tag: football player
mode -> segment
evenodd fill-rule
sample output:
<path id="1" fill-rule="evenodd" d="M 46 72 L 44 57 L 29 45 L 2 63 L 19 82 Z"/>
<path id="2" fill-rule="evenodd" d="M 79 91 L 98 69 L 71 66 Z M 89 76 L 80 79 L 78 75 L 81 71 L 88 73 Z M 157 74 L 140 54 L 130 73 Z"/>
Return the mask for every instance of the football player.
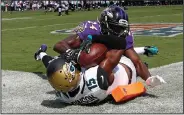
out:
<path id="1" fill-rule="evenodd" d="M 69 54 L 73 54 L 70 52 L 75 52 L 74 48 L 75 49 L 78 48 L 83 41 L 87 40 L 87 36 L 90 35 L 102 35 L 100 34 L 107 35 L 112 35 L 120 37 L 122 39 L 126 39 L 127 44 L 126 49 L 124 55 L 131 60 L 134 64 L 138 75 L 144 80 L 145 80 L 147 85 L 150 86 L 149 82 L 150 80 L 159 79 L 162 81 L 159 76 L 151 76 L 150 72 L 146 66 L 142 61 L 136 52 L 137 52 L 148 55 L 148 52 L 153 55 L 158 53 L 158 50 L 154 47 L 145 47 L 137 48 L 135 52 L 134 45 L 133 35 L 130 30 L 128 16 L 126 12 L 120 7 L 113 5 L 103 10 L 98 21 L 86 21 L 77 26 L 75 30 L 73 30 L 77 33 L 73 35 L 71 35 L 65 39 L 60 41 L 54 45 L 54 51 L 55 51 L 61 54 L 66 52 L 66 50 Z"/>
<path id="2" fill-rule="evenodd" d="M 109 40 L 113 43 L 109 44 L 107 42 L 104 42 L 104 39 L 93 39 L 92 42 L 105 43 L 107 47 L 112 49 L 113 48 L 120 49 L 118 50 L 112 50 L 106 54 L 106 56 L 104 60 L 98 65 L 94 67 L 89 68 L 89 69 L 82 68 L 78 65 L 80 64 L 75 64 L 70 61 L 73 61 L 78 62 L 78 57 L 80 57 L 80 52 L 74 54 L 76 55 L 71 55 L 71 56 L 70 60 L 65 60 L 67 55 L 63 58 L 64 57 L 58 57 L 54 58 L 46 54 L 47 46 L 43 44 L 35 54 L 34 56 L 35 60 L 42 60 L 43 63 L 47 69 L 47 74 L 48 80 L 51 85 L 57 92 L 56 91 L 56 96 L 63 102 L 73 104 L 86 104 L 97 103 L 103 100 L 108 96 L 115 85 L 122 84 L 126 84 L 131 83 L 136 81 L 136 72 L 134 67 L 133 64 L 130 66 L 123 64 L 124 63 L 118 65 L 119 62 L 121 62 L 120 59 L 125 62 L 129 63 L 122 58 L 121 58 L 123 54 L 126 47 L 126 43 L 125 39 L 114 38 L 110 37 L 112 38 L 111 41 L 109 37 Z M 118 43 L 118 41 L 122 43 L 118 45 L 114 45 Z M 121 81 L 122 82 L 117 82 L 117 81 Z M 106 41 L 107 37 L 105 40 Z"/>
<path id="3" fill-rule="evenodd" d="M 127 85 L 136 82 L 136 70 L 134 65 L 131 60 L 126 57 L 121 57 L 124 53 L 126 47 L 126 43 L 125 39 L 121 39 L 112 37 L 103 37 L 106 39 L 101 39 L 102 37 L 97 39 L 93 38 L 92 42 L 104 43 L 108 49 L 116 48 L 108 51 L 104 60 L 100 64 L 93 67 L 87 69 L 85 68 L 81 68 L 78 62 L 80 55 L 80 51 L 76 52 L 71 55 L 66 54 L 64 57 L 56 57 L 54 58 L 46 54 L 47 46 L 42 44 L 41 46 L 34 56 L 35 60 L 41 60 L 47 69 L 47 74 L 48 80 L 50 84 L 56 91 L 56 97 L 62 102 L 72 104 L 96 104 L 104 100 L 107 96 L 111 94 L 111 91 L 119 85 Z M 150 81 L 150 84 L 157 85 L 161 83 L 159 79 L 154 79 L 156 80 Z M 111 41 L 111 44 L 105 42 L 107 39 Z M 119 41 L 121 44 L 115 46 Z M 69 55 L 72 58 L 68 58 Z M 74 60 L 77 63 L 73 63 Z M 77 49 L 80 50 L 82 49 Z"/>
<path id="4" fill-rule="evenodd" d="M 130 84 L 136 82 L 136 70 L 134 65 L 131 60 L 126 57 L 121 57 L 124 53 L 126 46 L 126 39 L 119 39 L 118 37 L 110 36 L 99 36 L 93 36 L 92 43 L 96 42 L 105 44 L 108 49 L 114 49 L 107 52 L 104 60 L 100 64 L 90 68 L 86 69 L 79 66 L 78 62 L 80 56 L 80 52 L 81 48 L 76 50 L 80 50 L 71 55 L 66 54 L 64 57 L 56 57 L 54 58 L 46 54 L 47 46 L 42 44 L 34 56 L 35 60 L 41 60 L 47 69 L 47 74 L 48 80 L 52 87 L 56 90 L 56 94 L 57 98 L 63 102 L 73 104 L 86 104 L 97 103 L 105 99 L 109 95 L 111 94 L 111 91 L 119 85 L 125 85 Z M 160 79 L 150 80 L 150 84 L 155 85 L 161 84 Z M 106 41 L 111 41 L 111 44 L 110 44 Z M 88 49 L 87 45 L 83 46 Z M 117 43 L 121 43 L 118 46 Z M 74 60 L 77 63 L 73 63 Z M 164 80 L 161 82 L 165 82 Z M 71 58 L 67 57 L 70 56 Z"/>
<path id="5" fill-rule="evenodd" d="M 125 39 L 122 39 L 110 37 L 102 37 L 97 39 L 93 38 L 92 42 L 105 43 L 106 47 L 111 49 L 115 48 L 114 50 L 110 50 L 110 51 L 106 53 L 106 57 L 105 58 L 100 64 L 93 67 L 87 69 L 83 68 L 80 67 L 79 64 L 74 64 L 72 61 L 78 62 L 78 57 L 80 57 L 80 52 L 75 53 L 74 55 L 70 55 L 73 58 L 69 58 L 71 60 L 68 60 L 64 59 L 69 57 L 67 57 L 67 53 L 64 57 L 58 57 L 54 58 L 46 54 L 47 46 L 43 44 L 35 54 L 34 56 L 35 60 L 42 60 L 43 63 L 47 69 L 47 74 L 48 80 L 50 84 L 56 91 L 56 98 L 65 103 L 74 104 L 95 104 L 100 102 L 104 100 L 107 96 L 111 94 L 111 91 L 119 85 L 125 85 L 133 83 L 136 81 L 136 71 L 134 66 L 130 59 L 123 57 L 122 56 L 124 52 L 126 47 L 126 43 Z M 104 41 L 108 40 L 107 39 L 111 41 L 111 44 L 107 44 L 109 43 Z M 114 45 L 118 43 L 118 41 L 122 43 L 118 45 Z"/>

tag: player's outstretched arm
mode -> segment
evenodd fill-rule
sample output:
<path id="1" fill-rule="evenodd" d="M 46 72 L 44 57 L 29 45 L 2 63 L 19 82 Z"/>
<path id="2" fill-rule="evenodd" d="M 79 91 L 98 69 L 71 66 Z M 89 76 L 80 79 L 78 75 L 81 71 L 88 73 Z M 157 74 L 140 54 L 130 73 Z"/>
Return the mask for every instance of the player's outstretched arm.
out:
<path id="1" fill-rule="evenodd" d="M 151 75 L 150 72 L 149 72 L 147 67 L 146 66 L 142 61 L 139 56 L 135 51 L 133 48 L 131 48 L 125 51 L 125 56 L 131 59 L 131 60 L 134 64 L 135 67 L 138 74 L 142 79 L 146 81 L 148 77 L 152 76 Z"/>
<path id="2" fill-rule="evenodd" d="M 161 77 L 157 75 L 155 76 L 151 76 L 151 75 L 147 67 L 146 66 L 141 60 L 139 56 L 135 51 L 133 48 L 131 48 L 125 51 L 125 56 L 131 59 L 132 63 L 133 62 L 136 69 L 138 75 L 144 80 L 145 80 L 147 85 L 153 87 L 157 86 L 158 85 L 162 85 L 160 84 L 166 83 L 164 79 Z"/>
<path id="3" fill-rule="evenodd" d="M 78 36 L 79 35 L 73 34 L 75 35 L 70 35 L 70 36 L 56 43 L 53 48 L 54 51 L 60 54 L 65 53 L 67 49 L 72 49 L 79 48 L 81 43 L 81 41 Z"/>

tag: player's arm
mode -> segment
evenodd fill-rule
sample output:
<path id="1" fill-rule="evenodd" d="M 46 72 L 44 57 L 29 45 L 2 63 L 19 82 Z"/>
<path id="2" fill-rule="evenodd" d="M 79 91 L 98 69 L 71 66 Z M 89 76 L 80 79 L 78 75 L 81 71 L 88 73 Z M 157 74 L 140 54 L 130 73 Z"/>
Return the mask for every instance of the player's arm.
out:
<path id="1" fill-rule="evenodd" d="M 144 80 L 145 80 L 147 85 L 153 87 L 157 86 L 158 85 L 162 85 L 160 84 L 166 83 L 164 79 L 161 77 L 157 75 L 155 76 L 151 76 L 151 75 L 148 69 L 144 63 L 143 63 L 138 55 L 133 48 L 131 48 L 125 51 L 125 56 L 126 56 L 131 59 L 134 64 L 134 65 L 136 68 L 137 74 Z"/>
<path id="2" fill-rule="evenodd" d="M 149 72 L 147 67 L 146 66 L 141 60 L 139 56 L 135 51 L 133 47 L 131 48 L 130 48 L 126 50 L 124 55 L 129 58 L 130 58 L 132 62 L 133 62 L 137 72 L 140 77 L 146 81 L 148 77 L 152 76 L 151 75 L 150 72 Z"/>
<path id="3" fill-rule="evenodd" d="M 76 63 L 79 63 L 80 56 L 81 52 L 81 50 L 85 50 L 91 47 L 89 46 L 93 43 L 100 43 L 104 44 L 107 48 L 112 49 L 125 49 L 126 47 L 126 41 L 125 39 L 121 39 L 118 37 L 111 35 L 93 35 L 93 39 L 92 37 L 91 41 L 88 42 L 88 40 L 84 41 L 87 43 L 83 43 L 86 45 L 81 46 L 84 48 L 79 48 L 71 51 L 71 52 L 67 50 L 64 56 L 64 58 L 68 61 L 72 61 Z M 89 43 L 90 45 L 87 44 Z"/>
<path id="4" fill-rule="evenodd" d="M 107 48 L 112 49 L 125 49 L 126 47 L 126 40 L 124 39 L 120 39 L 122 38 L 112 35 L 91 35 L 91 38 L 90 38 L 93 44 L 94 43 L 99 43 L 104 44 Z M 89 36 L 88 37 L 89 39 Z"/>
<path id="5" fill-rule="evenodd" d="M 109 85 L 111 85 L 114 79 L 115 78 L 111 75 L 114 68 L 116 67 L 120 60 L 122 56 L 123 55 L 127 44 L 125 39 L 120 39 L 119 37 L 111 35 L 95 35 L 93 36 L 92 37 L 92 43 L 101 43 L 105 45 L 111 50 L 106 53 L 106 57 L 99 65 L 99 67 L 97 71 L 97 75 L 99 87 L 106 90 Z"/>
<path id="6" fill-rule="evenodd" d="M 83 40 L 85 39 L 85 35 L 86 36 L 88 32 L 85 26 L 87 22 L 83 22 L 79 24 L 74 30 L 75 34 L 73 35 L 71 35 L 65 39 L 60 41 L 54 45 L 54 46 L 53 50 L 56 51 L 56 52 L 61 54 L 66 52 L 67 49 L 69 52 L 72 52 L 72 49 L 76 49 L 79 48 L 82 41 Z"/>
<path id="7" fill-rule="evenodd" d="M 111 51 L 107 52 L 106 57 L 99 65 L 99 69 L 100 67 L 101 71 L 105 71 L 102 73 L 106 73 L 106 76 L 104 76 L 104 79 L 107 78 L 108 84 L 111 85 L 113 81 L 114 78 L 113 77 L 111 74 L 114 68 L 116 67 L 120 60 L 122 55 L 124 54 L 124 50 L 109 50 Z"/>
<path id="8" fill-rule="evenodd" d="M 78 35 L 76 34 L 72 35 L 71 35 L 65 39 L 58 42 L 54 45 L 53 50 L 58 53 L 61 54 L 65 52 L 66 52 L 67 49 L 72 49 L 79 48 L 81 43 L 81 40 L 80 40 Z"/>

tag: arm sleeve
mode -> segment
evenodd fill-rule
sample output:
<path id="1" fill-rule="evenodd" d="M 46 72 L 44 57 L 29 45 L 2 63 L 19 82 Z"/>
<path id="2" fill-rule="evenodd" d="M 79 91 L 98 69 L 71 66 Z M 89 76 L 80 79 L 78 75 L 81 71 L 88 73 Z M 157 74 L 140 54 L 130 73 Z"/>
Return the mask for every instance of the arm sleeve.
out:
<path id="1" fill-rule="evenodd" d="M 126 39 L 121 38 L 113 35 L 92 35 L 92 43 L 101 43 L 105 45 L 107 45 L 105 46 L 111 49 L 125 49 L 126 47 Z"/>
<path id="2" fill-rule="evenodd" d="M 108 76 L 109 76 L 107 72 L 102 68 L 99 66 L 97 70 L 97 79 L 99 87 L 104 90 L 107 90 L 109 86 L 108 80 Z"/>

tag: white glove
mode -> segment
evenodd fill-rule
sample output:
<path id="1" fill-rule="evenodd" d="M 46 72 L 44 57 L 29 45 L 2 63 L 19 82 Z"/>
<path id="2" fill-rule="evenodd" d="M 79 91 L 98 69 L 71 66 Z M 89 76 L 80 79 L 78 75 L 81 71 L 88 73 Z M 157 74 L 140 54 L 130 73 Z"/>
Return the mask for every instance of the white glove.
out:
<path id="1" fill-rule="evenodd" d="M 151 87 L 156 87 L 154 86 L 160 85 L 164 83 L 166 83 L 165 80 L 161 77 L 157 75 L 156 76 L 152 76 L 150 77 L 146 80 L 146 84 Z"/>

